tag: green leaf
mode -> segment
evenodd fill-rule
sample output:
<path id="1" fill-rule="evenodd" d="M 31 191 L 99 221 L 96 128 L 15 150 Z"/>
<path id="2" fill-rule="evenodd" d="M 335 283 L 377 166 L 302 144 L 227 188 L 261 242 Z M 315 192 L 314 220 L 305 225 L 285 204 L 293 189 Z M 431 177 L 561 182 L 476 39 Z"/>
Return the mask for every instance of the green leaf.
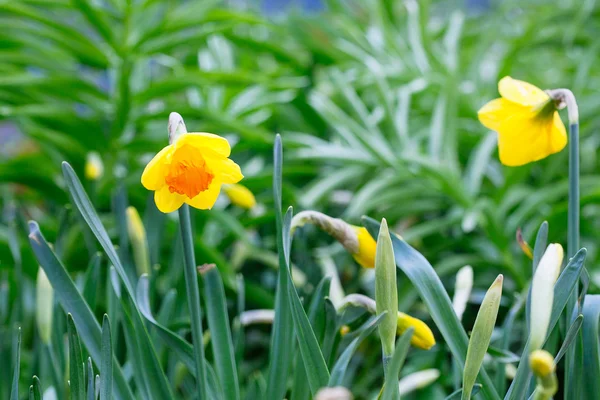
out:
<path id="1" fill-rule="evenodd" d="M 98 286 L 98 282 L 100 278 L 100 265 L 102 257 L 100 252 L 93 256 L 88 265 L 85 276 L 83 292 L 83 295 L 87 303 L 90 307 L 93 311 L 96 307 L 96 302 Z"/>
<path id="2" fill-rule="evenodd" d="M 431 265 L 419 252 L 395 235 L 391 235 L 396 264 L 406 275 L 412 283 L 427 307 L 432 319 L 444 338 L 460 368 L 464 368 L 464 362 L 467 351 L 468 339 L 465 331 L 453 310 L 451 301 L 440 279 Z M 493 384 L 486 371 L 482 368 L 480 372 L 480 378 L 483 384 L 482 394 L 486 399 L 495 400 L 500 398 L 494 388 Z M 364 216 L 363 223 L 373 238 L 378 236 L 379 222 Z"/>
<path id="3" fill-rule="evenodd" d="M 69 313 L 67 317 L 68 338 L 69 344 L 69 361 L 70 383 L 70 389 L 71 399 L 76 400 L 85 400 L 85 391 L 84 366 L 79 338 L 72 315 Z"/>
<path id="4" fill-rule="evenodd" d="M 41 385 L 40 381 L 37 376 L 33 375 L 33 383 L 30 388 L 30 397 L 29 395 L 30 400 L 42 400 L 42 392 Z"/>
<path id="5" fill-rule="evenodd" d="M 89 357 L 88 356 L 87 367 L 87 378 L 88 382 L 87 385 L 87 400 L 95 400 L 95 377 L 91 358 Z"/>
<path id="6" fill-rule="evenodd" d="M 205 283 L 204 288 L 207 307 L 207 314 L 208 326 L 211 333 L 211 342 L 215 359 L 216 371 L 225 394 L 226 398 L 232 400 L 240 398 L 238 377 L 235 362 L 234 351 L 223 283 L 221 277 L 217 268 L 213 264 L 204 267 L 201 271 Z"/>
<path id="7" fill-rule="evenodd" d="M 101 329 L 92 312 L 63 266 L 51 249 L 40 231 L 37 223 L 32 221 L 29 225 L 30 231 L 30 243 L 38 261 L 44 270 L 55 291 L 56 296 L 65 312 L 72 314 L 74 320 L 79 326 L 78 332 L 86 348 L 94 360 L 101 360 Z M 112 361 L 115 383 L 113 394 L 115 399 L 129 399 L 133 397 L 119 364 L 113 356 Z"/>
<path id="8" fill-rule="evenodd" d="M 158 330 L 158 334 L 167 345 L 169 349 L 173 351 L 181 360 L 186 366 L 191 374 L 195 375 L 195 360 L 192 345 L 156 321 L 152 314 L 149 302 L 149 285 L 148 276 L 144 274 L 139 278 L 137 289 L 137 300 L 140 311 L 145 318 Z M 207 376 L 208 380 L 208 391 L 210 399 L 223 399 L 224 397 L 217 382 L 216 375 L 209 363 L 205 363 L 208 372 Z"/>
<path id="9" fill-rule="evenodd" d="M 103 318 L 102 329 L 101 360 L 101 369 L 102 373 L 100 383 L 100 400 L 110 400 L 111 398 L 113 377 L 113 367 L 112 360 L 113 356 L 112 347 L 112 337 L 110 321 L 108 315 L 104 314 Z"/>
<path id="10" fill-rule="evenodd" d="M 291 279 L 288 266 L 290 241 L 290 227 L 293 212 L 291 206 L 286 213 L 283 223 L 283 230 L 280 232 L 283 237 L 285 266 L 282 270 L 285 275 L 288 282 L 289 298 L 289 302 L 292 313 L 293 321 L 301 356 L 304 364 L 308 383 L 311 389 L 311 393 L 315 396 L 319 389 L 326 386 L 330 378 L 328 369 L 320 347 L 301 302 L 295 287 Z"/>
<path id="11" fill-rule="evenodd" d="M 487 291 L 477 315 L 469 342 L 463 373 L 463 386 L 462 399 L 466 400 L 470 399 L 473 386 L 483 362 L 484 357 L 487 352 L 496 321 L 502 293 L 503 276 L 499 275 Z"/>
<path id="12" fill-rule="evenodd" d="M 586 249 L 580 249 L 563 270 L 554 287 L 554 299 L 551 317 L 547 332 L 547 337 L 551 333 L 559 319 L 561 314 L 567 303 L 569 297 L 578 281 L 582 271 L 587 252 Z M 529 352 L 529 340 L 525 346 L 522 353 L 521 360 L 517 369 L 517 372 L 505 398 L 514 400 L 526 397 L 529 382 L 532 374 L 530 369 L 528 360 Z"/>
<path id="13" fill-rule="evenodd" d="M 277 134 L 274 146 L 274 158 L 273 191 L 277 229 L 277 245 L 279 257 L 279 270 L 275 301 L 275 317 L 272 329 L 269 356 L 269 372 L 267 380 L 267 398 L 278 399 L 285 397 L 287 379 L 291 363 L 291 349 L 293 345 L 293 323 L 289 300 L 288 281 L 286 274 L 287 262 L 284 255 L 282 231 L 281 185 L 282 169 L 282 148 L 281 137 Z"/>
<path id="14" fill-rule="evenodd" d="M 445 400 L 457 400 L 461 399 L 463 390 L 462 388 L 457 390 L 445 398 Z M 474 396 L 478 394 L 482 388 L 482 384 L 475 384 L 472 390 L 472 396 Z"/>
<path id="15" fill-rule="evenodd" d="M 600 295 L 587 295 L 583 309 L 583 315 L 582 338 L 584 351 L 583 356 L 583 377 L 582 382 L 584 382 L 582 390 L 583 398 L 589 399 L 593 399 L 597 398 L 600 391 L 600 381 L 598 378 L 600 375 L 600 348 L 598 339 L 600 322 Z"/>
<path id="16" fill-rule="evenodd" d="M 17 328 L 16 342 L 16 346 L 14 347 L 16 350 L 16 358 L 13 375 L 10 400 L 19 400 L 19 394 L 18 389 L 20 370 L 20 362 L 21 332 L 21 327 Z"/>
<path id="17" fill-rule="evenodd" d="M 582 325 L 584 317 L 580 313 L 575 320 L 570 326 L 566 334 L 562 344 L 559 350 L 554 359 L 556 366 L 559 363 L 569 347 L 577 336 Z"/>
<path id="18" fill-rule="evenodd" d="M 388 366 L 382 395 L 382 400 L 400 400 L 398 383 L 400 371 L 405 360 L 410 346 L 410 341 L 414 332 L 414 328 L 411 327 L 403 333 L 398 339 L 395 346 L 395 349 Z"/>
<path id="19" fill-rule="evenodd" d="M 343 379 L 351 359 L 358 347 L 378 326 L 385 314 L 382 314 L 370 317 L 361 327 L 358 331 L 360 334 L 354 339 L 349 344 L 337 360 L 331 371 L 331 375 L 328 385 L 330 387 L 340 386 L 343 382 Z"/>

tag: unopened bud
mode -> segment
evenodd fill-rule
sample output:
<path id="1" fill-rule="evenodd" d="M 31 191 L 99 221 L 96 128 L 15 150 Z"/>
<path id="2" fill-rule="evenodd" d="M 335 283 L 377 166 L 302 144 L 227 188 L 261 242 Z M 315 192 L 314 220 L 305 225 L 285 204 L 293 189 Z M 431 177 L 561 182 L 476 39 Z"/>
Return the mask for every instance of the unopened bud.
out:
<path id="1" fill-rule="evenodd" d="M 240 184 L 227 184 L 222 186 L 224 192 L 230 200 L 232 204 L 245 209 L 252 209 L 256 204 L 256 200 L 252 192 L 246 187 Z"/>
<path id="2" fill-rule="evenodd" d="M 91 152 L 86 155 L 85 171 L 85 175 L 88 180 L 94 181 L 100 179 L 103 175 L 104 170 L 104 166 L 102 160 L 100 156 L 97 152 Z"/>
<path id="3" fill-rule="evenodd" d="M 48 344 L 50 341 L 52 329 L 54 291 L 43 269 L 40 267 L 38 270 L 36 285 L 36 321 L 40 337 L 43 343 Z"/>
<path id="4" fill-rule="evenodd" d="M 379 331 L 383 350 L 384 358 L 391 357 L 394 351 L 398 320 L 398 300 L 396 276 L 396 269 L 394 254 L 386 220 L 384 218 L 381 223 L 376 249 L 375 264 L 375 293 L 377 314 L 388 312 L 383 318 L 379 326 Z"/>
<path id="5" fill-rule="evenodd" d="M 127 228 L 133 252 L 134 259 L 138 274 L 140 276 L 145 273 L 150 274 L 150 268 L 149 253 L 145 228 L 137 210 L 131 206 L 126 209 L 127 221 Z"/>

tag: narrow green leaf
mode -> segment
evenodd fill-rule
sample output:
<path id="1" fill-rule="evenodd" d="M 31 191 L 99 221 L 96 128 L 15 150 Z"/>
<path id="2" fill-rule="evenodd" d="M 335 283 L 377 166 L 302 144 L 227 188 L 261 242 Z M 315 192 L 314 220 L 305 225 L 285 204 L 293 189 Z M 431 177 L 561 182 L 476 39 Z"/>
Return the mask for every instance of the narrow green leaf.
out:
<path id="1" fill-rule="evenodd" d="M 382 396 L 382 400 L 399 400 L 400 396 L 398 383 L 400 371 L 405 360 L 410 346 L 410 341 L 414 332 L 414 328 L 411 327 L 403 333 L 398 339 L 396 343 L 394 353 L 387 368 Z"/>
<path id="2" fill-rule="evenodd" d="M 72 315 L 69 313 L 67 317 L 68 338 L 69 344 L 69 361 L 70 383 L 70 389 L 71 399 L 76 400 L 85 400 L 85 390 L 84 367 L 80 342 Z"/>
<path id="3" fill-rule="evenodd" d="M 554 359 L 556 366 L 559 363 L 569 347 L 577 336 L 582 325 L 584 317 L 580 313 L 575 320 L 570 326 L 566 334 L 562 344 L 559 350 Z"/>
<path id="4" fill-rule="evenodd" d="M 30 388 L 30 399 L 37 400 L 42 400 L 42 390 L 40 381 L 38 377 L 34 375 L 33 378 L 33 383 Z"/>
<path id="5" fill-rule="evenodd" d="M 354 339 L 349 344 L 337 360 L 331 371 L 330 379 L 328 385 L 330 387 L 338 386 L 342 384 L 347 369 L 351 359 L 358 347 L 378 326 L 385 314 L 378 314 L 380 315 L 370 317 L 359 329 L 360 334 Z"/>
<path id="6" fill-rule="evenodd" d="M 21 336 L 21 327 L 17 328 L 16 342 L 16 346 L 14 347 L 16 350 L 16 359 L 13 372 L 13 378 L 12 383 L 10 400 L 19 400 L 19 393 L 18 389 L 20 372 L 20 358 Z"/>
<path id="7" fill-rule="evenodd" d="M 86 394 L 87 396 L 87 400 L 95 400 L 95 377 L 91 358 L 89 357 L 88 356 L 87 367 L 87 379 L 88 381 L 87 386 L 87 390 Z"/>
<path id="8" fill-rule="evenodd" d="M 559 319 L 561 314 L 567 303 L 569 297 L 578 281 L 582 271 L 587 252 L 586 249 L 580 249 L 571 259 L 567 266 L 563 270 L 554 287 L 554 303 L 553 301 L 550 323 L 547 330 L 547 336 L 551 333 Z M 530 345 L 528 340 L 522 352 L 521 360 L 517 369 L 517 372 L 505 398 L 515 400 L 525 398 L 529 382 L 532 374 L 529 365 L 528 358 Z"/>
<path id="9" fill-rule="evenodd" d="M 72 314 L 73 318 L 80 326 L 78 332 L 87 349 L 94 360 L 101 360 L 101 329 L 92 312 L 73 282 L 65 268 L 50 248 L 41 232 L 37 223 L 32 221 L 29 225 L 30 231 L 30 243 L 38 261 L 44 270 L 52 286 L 55 290 L 55 294 L 65 312 Z M 113 394 L 116 399 L 129 399 L 133 397 L 119 364 L 113 356 L 112 362 L 116 383 Z"/>
<path id="10" fill-rule="evenodd" d="M 208 326 L 211 333 L 211 343 L 215 359 L 216 371 L 225 394 L 226 398 L 232 400 L 240 398 L 238 378 L 234 355 L 234 351 L 223 283 L 218 270 L 213 263 L 200 270 L 205 282 L 204 288 L 207 307 L 207 314 Z"/>
<path id="11" fill-rule="evenodd" d="M 600 380 L 597 378 L 600 377 L 600 348 L 598 339 L 600 323 L 600 295 L 587 295 L 583 309 L 583 314 L 582 339 L 584 351 L 583 356 L 583 377 L 582 382 L 584 382 L 582 390 L 583 398 L 588 399 L 597 399 L 600 392 Z"/>
<path id="12" fill-rule="evenodd" d="M 472 389 L 478 375 L 483 362 L 484 357 L 487 352 L 497 317 L 502 293 L 503 276 L 499 275 L 487 291 L 477 315 L 469 342 L 465 364 L 463 372 L 463 386 L 462 399 L 467 400 L 471 398 Z"/>
<path id="13" fill-rule="evenodd" d="M 88 304 L 91 310 L 94 310 L 96 307 L 96 302 L 98 287 L 98 282 L 100 278 L 100 263 L 102 258 L 100 253 L 98 253 L 93 256 L 88 265 L 85 276 L 83 292 L 83 296 Z"/>
<path id="14" fill-rule="evenodd" d="M 269 358 L 269 372 L 267 380 L 267 389 L 266 394 L 268 399 L 280 399 L 285 397 L 286 385 L 291 363 L 291 349 L 293 345 L 293 323 L 289 300 L 288 281 L 286 274 L 287 262 L 284 255 L 282 231 L 281 181 L 282 177 L 282 144 L 280 135 L 276 135 L 274 146 L 274 158 L 273 191 L 277 232 L 277 245 L 279 257 L 279 269 L 278 280 L 275 298 L 275 317 L 272 328 Z"/>
<path id="15" fill-rule="evenodd" d="M 111 398 L 113 377 L 113 367 L 112 360 L 113 356 L 112 347 L 112 337 L 110 321 L 108 315 L 104 314 L 103 318 L 102 329 L 101 360 L 101 369 L 102 373 L 100 383 L 100 400 L 110 400 Z"/>
<path id="16" fill-rule="evenodd" d="M 462 388 L 457 390 L 445 398 L 445 400 L 457 400 L 461 399 L 463 389 Z M 482 388 L 482 384 L 475 384 L 472 390 L 472 396 L 474 396 L 478 394 Z"/>
<path id="17" fill-rule="evenodd" d="M 468 338 L 465 331 L 453 310 L 451 301 L 439 277 L 431 265 L 419 252 L 395 235 L 391 235 L 396 264 L 406 275 L 414 286 L 427 308 L 434 322 L 442 334 L 460 368 L 464 368 L 465 357 L 467 352 Z M 480 378 L 483 384 L 482 395 L 489 400 L 496 400 L 500 398 L 494 388 L 493 383 L 483 367 L 480 372 Z M 364 216 L 363 223 L 373 238 L 378 236 L 379 222 Z"/>
<path id="18" fill-rule="evenodd" d="M 290 241 L 290 227 L 293 212 L 291 206 L 286 213 L 284 219 L 281 233 L 283 240 L 285 255 L 285 264 L 282 270 L 285 275 L 288 282 L 289 298 L 289 304 L 291 309 L 297 340 L 307 375 L 308 383 L 311 389 L 311 393 L 315 396 L 319 389 L 327 385 L 330 377 L 321 349 L 308 319 L 290 275 L 288 266 Z"/>
<path id="19" fill-rule="evenodd" d="M 195 360 L 192 345 L 156 321 L 152 314 L 149 302 L 149 283 L 147 275 L 142 275 L 138 281 L 137 292 L 137 300 L 140 311 L 145 318 L 158 330 L 158 334 L 167 345 L 169 349 L 173 351 L 181 360 L 186 366 L 191 374 L 195 375 Z M 224 398 L 221 392 L 220 386 L 218 385 L 216 375 L 209 364 L 205 362 L 208 373 L 207 375 L 208 381 L 208 391 L 210 399 L 220 399 Z"/>

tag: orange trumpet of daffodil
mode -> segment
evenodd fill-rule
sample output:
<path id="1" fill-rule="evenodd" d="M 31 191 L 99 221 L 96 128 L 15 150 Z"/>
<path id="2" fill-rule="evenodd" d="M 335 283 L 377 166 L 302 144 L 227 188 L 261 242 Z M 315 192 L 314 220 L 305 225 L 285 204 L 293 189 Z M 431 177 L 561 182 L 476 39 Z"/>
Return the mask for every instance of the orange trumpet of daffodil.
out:
<path id="1" fill-rule="evenodd" d="M 141 183 L 146 189 L 155 191 L 154 197 L 157 208 L 164 213 L 175 211 L 185 203 L 199 209 L 211 209 L 216 201 L 223 184 L 231 184 L 239 182 L 243 177 L 240 168 L 235 162 L 228 158 L 231 151 L 229 143 L 225 138 L 209 133 L 186 133 L 182 118 L 177 113 L 172 113 L 170 119 L 170 130 L 173 119 L 177 120 L 175 129 L 176 133 L 170 131 L 171 143 L 160 151 L 147 165 L 141 177 Z"/>
<path id="2" fill-rule="evenodd" d="M 498 132 L 498 141 L 500 161 L 506 166 L 519 166 L 542 159 L 563 149 L 567 143 L 567 136 L 565 127 L 558 113 L 556 103 L 547 93 L 533 85 L 507 76 L 500 80 L 498 87 L 501 98 L 490 101 L 479 110 L 478 115 L 480 122 L 488 128 Z"/>

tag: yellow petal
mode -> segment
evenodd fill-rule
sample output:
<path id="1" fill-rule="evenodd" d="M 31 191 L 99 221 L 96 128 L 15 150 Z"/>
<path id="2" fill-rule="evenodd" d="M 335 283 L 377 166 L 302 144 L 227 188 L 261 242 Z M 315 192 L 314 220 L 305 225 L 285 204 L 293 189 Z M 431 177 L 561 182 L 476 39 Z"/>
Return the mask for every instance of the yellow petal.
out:
<path id="1" fill-rule="evenodd" d="M 427 350 L 434 346 L 436 342 L 433 333 L 426 323 L 420 320 L 404 313 L 398 311 L 398 317 L 397 334 L 401 334 L 410 327 L 414 328 L 413 336 L 411 340 L 411 344 L 416 347 Z"/>
<path id="2" fill-rule="evenodd" d="M 376 242 L 371 236 L 367 230 L 363 227 L 359 227 L 353 226 L 358 238 L 358 252 L 355 254 L 353 254 L 353 258 L 362 266 L 366 268 L 374 268 L 376 248 Z"/>
<path id="3" fill-rule="evenodd" d="M 542 159 L 561 150 L 566 146 L 567 140 L 566 132 L 561 120 L 557 112 L 549 117 L 532 117 L 530 113 L 523 112 L 517 113 L 504 120 L 501 126 L 497 130 L 499 134 L 499 149 L 500 159 L 502 163 L 508 166 L 518 166 Z"/>
<path id="4" fill-rule="evenodd" d="M 483 125 L 489 129 L 498 131 L 501 127 L 504 121 L 512 115 L 517 113 L 526 111 L 530 113 L 531 107 L 524 107 L 502 98 L 497 98 L 484 105 L 478 112 L 478 118 Z"/>
<path id="5" fill-rule="evenodd" d="M 156 205 L 159 210 L 164 213 L 169 213 L 178 209 L 184 202 L 185 196 L 181 195 L 177 193 L 171 193 L 167 185 L 162 187 L 162 188 L 156 191 L 154 197 Z"/>
<path id="6" fill-rule="evenodd" d="M 197 133 L 187 133 L 180 135 L 176 142 L 176 146 L 178 147 L 184 144 L 189 144 L 198 148 L 209 149 L 218 155 L 223 157 L 227 157 L 231 154 L 231 149 L 228 141 L 222 137 L 214 134 L 201 132 Z"/>
<path id="7" fill-rule="evenodd" d="M 223 188 L 224 193 L 228 196 L 231 202 L 237 206 L 247 209 L 251 209 L 256 205 L 256 201 L 254 196 L 252 192 L 246 187 L 242 185 L 238 184 L 225 184 Z"/>
<path id="8" fill-rule="evenodd" d="M 514 79 L 509 76 L 506 76 L 499 81 L 498 88 L 500 95 L 504 98 L 512 102 L 527 106 L 533 106 L 550 100 L 549 96 L 544 91 L 533 85 L 526 82 Z"/>
<path id="9" fill-rule="evenodd" d="M 141 178 L 141 182 L 144 187 L 149 190 L 157 190 L 161 188 L 165 185 L 165 178 L 167 171 L 167 166 L 174 146 L 169 145 L 164 148 L 157 154 L 154 157 L 147 165 L 144 170 Z"/>
<path id="10" fill-rule="evenodd" d="M 233 184 L 238 182 L 243 179 L 243 175 L 239 166 L 233 160 L 229 159 L 216 160 L 212 159 L 209 164 L 216 176 L 219 181 L 225 184 Z"/>
<path id="11" fill-rule="evenodd" d="M 185 197 L 185 202 L 191 206 L 202 210 L 211 209 L 215 203 L 220 192 L 221 186 L 221 182 L 214 180 L 210 185 L 208 189 L 200 193 L 191 199 Z"/>

